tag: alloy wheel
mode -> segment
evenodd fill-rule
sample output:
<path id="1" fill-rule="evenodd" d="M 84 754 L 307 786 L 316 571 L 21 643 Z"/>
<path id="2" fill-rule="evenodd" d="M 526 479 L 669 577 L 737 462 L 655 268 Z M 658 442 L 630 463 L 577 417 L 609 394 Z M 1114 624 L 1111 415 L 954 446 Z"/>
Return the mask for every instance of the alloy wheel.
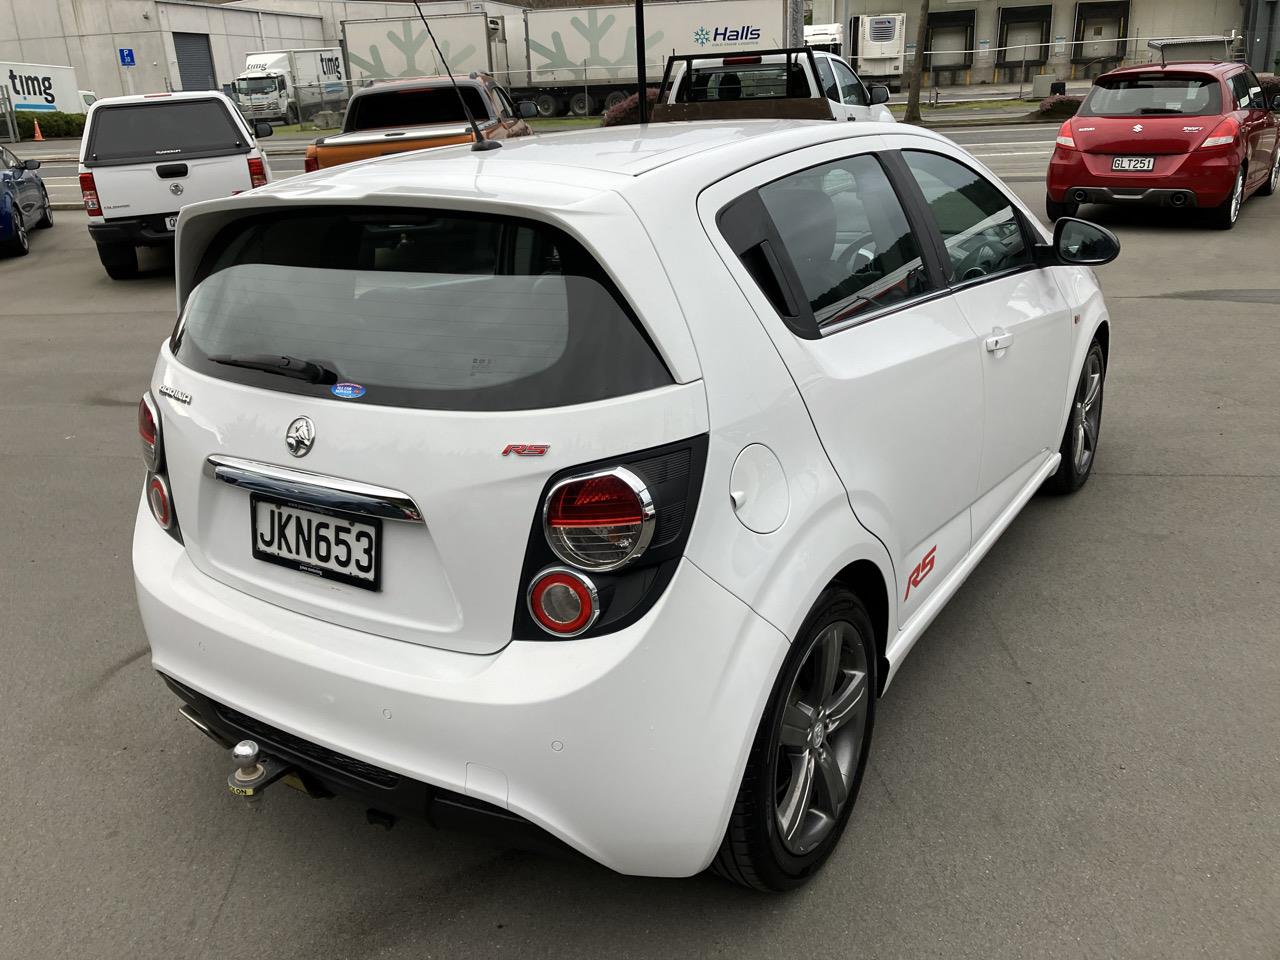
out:
<path id="1" fill-rule="evenodd" d="M 776 825 L 781 842 L 790 853 L 798 856 L 812 851 L 832 832 L 849 797 L 849 790 L 860 761 L 869 708 L 868 667 L 863 645 L 853 624 L 842 620 L 828 625 L 814 640 L 788 692 L 781 724 L 774 798 Z"/>
<path id="2" fill-rule="evenodd" d="M 1273 151 L 1275 154 L 1270 174 L 1269 189 L 1273 194 L 1276 190 L 1277 186 L 1280 185 L 1280 143 L 1278 143 L 1277 148 Z"/>
<path id="3" fill-rule="evenodd" d="M 1243 198 L 1244 180 L 1243 171 L 1239 171 L 1234 186 L 1231 200 L 1230 217 L 1230 222 L 1234 223 L 1238 218 Z"/>
<path id="4" fill-rule="evenodd" d="M 1101 410 L 1100 398 L 1103 374 L 1101 359 L 1096 353 L 1091 353 L 1088 357 L 1076 394 L 1073 410 L 1073 460 L 1077 474 L 1087 473 L 1096 450 L 1100 428 Z"/>
<path id="5" fill-rule="evenodd" d="M 19 248 L 24 251 L 29 250 L 29 239 L 24 221 L 20 213 L 15 210 L 14 215 L 15 230 Z"/>

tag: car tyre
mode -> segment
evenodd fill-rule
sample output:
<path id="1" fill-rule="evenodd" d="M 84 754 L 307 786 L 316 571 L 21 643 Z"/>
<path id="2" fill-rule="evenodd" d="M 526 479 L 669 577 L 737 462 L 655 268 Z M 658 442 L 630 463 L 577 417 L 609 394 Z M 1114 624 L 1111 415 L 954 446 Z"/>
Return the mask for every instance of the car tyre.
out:
<path id="1" fill-rule="evenodd" d="M 1055 222 L 1059 219 L 1066 217 L 1073 217 L 1077 216 L 1080 204 L 1072 201 L 1056 202 L 1046 193 L 1045 206 L 1046 214 L 1050 222 Z"/>
<path id="2" fill-rule="evenodd" d="M 21 212 L 15 205 L 11 210 L 12 226 L 12 235 L 9 240 L 4 243 L 1 249 L 4 254 L 14 257 L 19 257 L 27 255 L 30 249 L 28 233 Z"/>
<path id="3" fill-rule="evenodd" d="M 1218 229 L 1229 230 L 1233 228 L 1238 219 L 1244 197 L 1245 181 L 1245 169 L 1242 165 L 1238 170 L 1232 192 L 1223 203 L 1209 211 L 1209 218 L 1210 224 Z"/>
<path id="4" fill-rule="evenodd" d="M 820 869 L 838 843 L 856 801 L 868 757 L 874 719 L 878 661 L 872 621 L 860 599 L 844 587 L 829 587 L 818 599 L 786 656 L 758 729 L 722 843 L 711 870 L 732 882 L 763 891 L 782 891 L 801 886 Z"/>
<path id="5" fill-rule="evenodd" d="M 53 227 L 53 212 L 50 198 L 46 189 L 43 193 L 43 203 L 41 219 L 35 225 L 35 229 L 47 229 Z"/>
<path id="6" fill-rule="evenodd" d="M 123 280 L 135 278 L 138 273 L 138 262 L 136 246 L 126 243 L 99 243 L 97 247 L 99 258 L 109 277 L 116 280 Z"/>
<path id="7" fill-rule="evenodd" d="M 1277 189 L 1280 188 L 1280 141 L 1278 141 L 1273 151 L 1273 158 L 1270 172 L 1267 180 L 1259 190 L 1259 194 L 1263 196 L 1270 196 L 1276 193 Z"/>
<path id="8" fill-rule="evenodd" d="M 1105 356 L 1100 343 L 1095 339 L 1091 344 L 1084 361 L 1073 398 L 1071 411 L 1060 447 L 1061 460 L 1057 470 L 1044 485 L 1047 492 L 1062 495 L 1076 492 L 1087 482 L 1094 464 L 1101 426 L 1106 367 Z"/>

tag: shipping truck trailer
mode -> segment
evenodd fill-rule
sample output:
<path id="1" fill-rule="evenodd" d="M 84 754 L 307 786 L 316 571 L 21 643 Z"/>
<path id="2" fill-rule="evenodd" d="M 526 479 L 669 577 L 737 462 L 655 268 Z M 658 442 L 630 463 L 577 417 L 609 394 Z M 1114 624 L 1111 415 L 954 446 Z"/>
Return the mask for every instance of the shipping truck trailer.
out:
<path id="1" fill-rule="evenodd" d="M 244 71 L 236 78 L 234 85 L 236 99 L 244 116 L 251 121 L 296 123 L 323 108 L 342 110 L 349 95 L 341 48 L 327 47 L 252 52 L 247 54 Z"/>

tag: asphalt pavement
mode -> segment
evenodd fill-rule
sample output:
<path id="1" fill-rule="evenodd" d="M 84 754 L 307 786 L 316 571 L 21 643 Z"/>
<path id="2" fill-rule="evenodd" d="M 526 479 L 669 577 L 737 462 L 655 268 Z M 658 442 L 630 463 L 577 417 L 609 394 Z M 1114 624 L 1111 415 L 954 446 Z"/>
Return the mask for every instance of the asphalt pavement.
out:
<path id="1" fill-rule="evenodd" d="M 1280 198 L 1253 198 L 1232 233 L 1214 232 L 1176 214 L 1085 209 L 1121 235 L 1123 255 L 1100 273 L 1114 322 L 1101 445 L 1093 479 L 1074 498 L 1035 498 L 916 647 L 880 706 L 868 776 L 842 845 L 815 883 L 787 897 L 757 896 L 706 876 L 680 881 L 623 878 L 591 864 L 510 850 L 495 842 L 403 821 L 389 833 L 365 824 L 363 807 L 345 800 L 315 801 L 277 788 L 253 811 L 226 793 L 227 757 L 176 716 L 177 702 L 152 672 L 133 597 L 129 543 L 142 477 L 134 407 L 176 314 L 171 273 L 162 257 L 143 280 L 114 283 L 101 271 L 79 212 L 60 212 L 53 230 L 33 232 L 31 256 L 0 264 L 0 483 L 8 492 L 0 539 L 0 957 L 267 958 L 633 957 L 1122 958 L 1273 960 L 1280 954 L 1280 550 L 1280 287 L 1275 278 Z M 1049 131 L 962 132 L 1038 209 Z"/>

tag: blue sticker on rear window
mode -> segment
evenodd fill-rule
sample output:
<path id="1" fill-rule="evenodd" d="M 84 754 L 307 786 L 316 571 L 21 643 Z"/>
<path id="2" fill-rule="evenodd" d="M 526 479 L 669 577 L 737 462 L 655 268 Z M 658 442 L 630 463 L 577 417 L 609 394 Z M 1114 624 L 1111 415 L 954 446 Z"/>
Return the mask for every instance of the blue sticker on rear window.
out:
<path id="1" fill-rule="evenodd" d="M 365 394 L 366 390 L 362 385 L 348 382 L 341 382 L 331 386 L 331 392 L 334 396 L 345 399 L 356 399 L 361 397 Z"/>

